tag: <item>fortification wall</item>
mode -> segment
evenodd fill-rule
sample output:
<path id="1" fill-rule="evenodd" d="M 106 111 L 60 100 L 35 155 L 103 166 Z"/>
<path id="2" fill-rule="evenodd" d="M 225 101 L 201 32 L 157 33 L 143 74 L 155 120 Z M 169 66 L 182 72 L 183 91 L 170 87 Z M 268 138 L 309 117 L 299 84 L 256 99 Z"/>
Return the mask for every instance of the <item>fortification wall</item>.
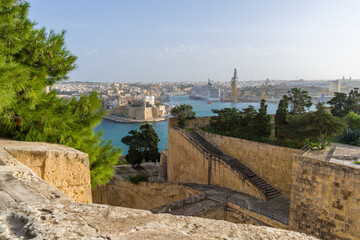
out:
<path id="1" fill-rule="evenodd" d="M 144 118 L 145 120 L 149 120 L 154 119 L 154 116 L 156 119 L 156 114 L 157 113 L 153 114 L 153 108 L 151 107 L 145 107 L 144 114 Z"/>
<path id="2" fill-rule="evenodd" d="M 234 224 L 229 222 L 182 216 L 172 216 L 168 214 L 153 214 L 149 211 L 95 204 L 88 204 L 76 203 L 55 187 L 36 176 L 34 172 L 19 162 L 0 146 L 0 239 L 122 239 L 126 240 L 135 239 L 224 239 L 258 239 L 265 238 L 271 240 L 281 239 L 286 240 L 294 240 L 315 239 L 299 233 L 264 227 Z"/>
<path id="3" fill-rule="evenodd" d="M 238 138 L 229 137 L 210 133 L 199 130 L 198 133 L 204 137 L 209 142 L 225 153 L 239 160 L 253 171 L 257 175 L 262 178 L 274 187 L 286 195 L 290 197 L 291 189 L 292 169 L 293 155 L 297 153 L 299 150 L 251 141 Z"/>
<path id="4" fill-rule="evenodd" d="M 295 155 L 293 165 L 290 220 L 290 225 L 293 230 L 304 232 L 323 239 L 360 239 L 360 169 L 353 168 L 324 161 L 312 159 L 303 156 Z"/>
<path id="5" fill-rule="evenodd" d="M 190 128 L 192 129 L 201 128 L 209 125 L 211 116 L 207 116 L 203 117 L 197 117 L 194 119 L 192 119 L 186 120 L 186 123 L 185 128 Z M 177 118 L 168 118 L 168 127 L 179 127 Z"/>
<path id="6" fill-rule="evenodd" d="M 128 107 L 128 110 L 129 118 L 132 119 L 142 120 L 145 119 L 145 108 L 143 107 Z"/>
<path id="7" fill-rule="evenodd" d="M 132 208 L 148 210 L 173 202 L 190 197 L 199 193 L 192 189 L 180 185 L 167 183 L 145 182 L 141 182 L 138 184 L 133 184 L 125 180 L 118 176 L 115 176 L 108 185 L 97 187 L 93 192 L 93 202 L 95 203 Z"/>
<path id="8" fill-rule="evenodd" d="M 7 140 L 0 140 L 0 148 L 3 149 L 20 162 L 27 166 L 41 178 L 50 183 L 70 197 L 77 202 L 91 203 L 92 201 L 90 179 L 90 175 L 88 155 L 84 153 L 68 147 L 61 145 L 38 142 L 26 142 Z"/>
<path id="9" fill-rule="evenodd" d="M 168 132 L 168 146 L 167 173 L 168 181 L 173 182 L 187 183 L 210 184 L 223 187 L 250 195 L 260 199 L 266 199 L 262 192 L 257 188 L 248 180 L 234 171 L 227 165 L 222 162 L 218 157 L 210 156 L 199 147 L 191 142 L 189 138 L 180 130 L 169 127 Z"/>

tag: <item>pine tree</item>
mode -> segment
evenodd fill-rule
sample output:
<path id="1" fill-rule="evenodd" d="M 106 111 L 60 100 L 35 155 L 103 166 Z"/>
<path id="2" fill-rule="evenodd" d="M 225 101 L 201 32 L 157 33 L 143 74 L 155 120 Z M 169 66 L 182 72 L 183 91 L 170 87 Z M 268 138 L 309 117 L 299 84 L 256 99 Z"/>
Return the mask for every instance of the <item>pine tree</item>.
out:
<path id="1" fill-rule="evenodd" d="M 311 97 L 309 96 L 307 91 L 301 90 L 301 88 L 294 88 L 289 91 L 288 92 L 288 100 L 291 105 L 291 113 L 294 114 L 300 114 L 305 112 L 305 108 L 310 108 L 312 104 L 311 99 Z"/>
<path id="2" fill-rule="evenodd" d="M 124 137 L 121 141 L 125 144 L 129 146 L 129 150 L 126 156 L 126 160 L 133 166 L 139 167 L 143 161 L 148 162 L 150 161 L 155 163 L 160 160 L 160 155 L 158 147 L 159 138 L 157 134 L 153 128 L 150 124 L 145 124 L 140 127 L 140 131 L 134 130 L 129 131 L 129 135 Z"/>
<path id="3" fill-rule="evenodd" d="M 76 58 L 64 46 L 65 30 L 59 34 L 51 32 L 47 34 L 45 28 L 36 28 L 34 23 L 29 20 L 26 14 L 30 4 L 11 0 L 1 0 L 0 5 L 0 117 L 0 136 L 19 140 L 49 142 L 63 144 L 75 148 L 88 154 L 90 165 L 92 186 L 107 183 L 114 173 L 112 165 L 116 164 L 121 153 L 120 149 L 116 149 L 110 142 L 106 143 L 101 139 L 102 133 L 94 134 L 93 129 L 101 120 L 103 114 L 100 110 L 102 104 L 96 93 L 76 99 L 66 100 L 57 98 L 55 91 L 48 93 L 44 92 L 45 87 L 68 79 L 67 73 L 76 68 L 75 62 Z"/>
<path id="4" fill-rule="evenodd" d="M 336 92 L 335 91 L 334 96 L 330 101 L 326 102 L 331 105 L 331 113 L 335 116 L 339 117 L 343 117 L 347 114 L 348 110 L 347 103 L 347 97 L 346 93 L 342 93 Z"/>
<path id="5" fill-rule="evenodd" d="M 186 120 L 190 119 L 194 119 L 196 114 L 195 113 L 192 109 L 192 106 L 187 104 L 182 104 L 180 105 L 175 107 L 171 109 L 171 114 L 178 119 L 178 124 L 180 128 L 184 128 L 186 124 Z"/>

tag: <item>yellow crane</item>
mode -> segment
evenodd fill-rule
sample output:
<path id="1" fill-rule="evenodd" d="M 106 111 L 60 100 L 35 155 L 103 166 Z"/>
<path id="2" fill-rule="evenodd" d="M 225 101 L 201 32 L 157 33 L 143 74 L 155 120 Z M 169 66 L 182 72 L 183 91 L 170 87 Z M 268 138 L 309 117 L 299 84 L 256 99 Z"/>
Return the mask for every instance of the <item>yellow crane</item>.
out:
<path id="1" fill-rule="evenodd" d="M 261 99 L 259 100 L 265 99 L 266 101 L 266 88 L 268 84 L 270 81 L 271 80 L 267 79 L 266 80 L 262 85 Z"/>
<path id="2" fill-rule="evenodd" d="M 237 72 L 235 68 L 234 70 L 234 75 L 231 80 L 231 85 L 232 91 L 231 96 L 231 100 L 236 101 L 238 98 L 237 83 L 238 78 L 237 76 Z"/>

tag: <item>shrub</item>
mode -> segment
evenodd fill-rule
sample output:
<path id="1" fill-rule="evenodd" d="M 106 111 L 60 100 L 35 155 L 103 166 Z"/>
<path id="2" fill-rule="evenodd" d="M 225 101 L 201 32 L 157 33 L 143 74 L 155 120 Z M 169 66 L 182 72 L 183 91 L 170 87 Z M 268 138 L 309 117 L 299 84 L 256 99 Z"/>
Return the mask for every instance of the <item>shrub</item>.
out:
<path id="1" fill-rule="evenodd" d="M 125 179 L 132 183 L 133 184 L 139 184 L 141 182 L 147 182 L 148 180 L 148 175 L 146 173 L 140 172 L 135 175 L 126 177 Z"/>

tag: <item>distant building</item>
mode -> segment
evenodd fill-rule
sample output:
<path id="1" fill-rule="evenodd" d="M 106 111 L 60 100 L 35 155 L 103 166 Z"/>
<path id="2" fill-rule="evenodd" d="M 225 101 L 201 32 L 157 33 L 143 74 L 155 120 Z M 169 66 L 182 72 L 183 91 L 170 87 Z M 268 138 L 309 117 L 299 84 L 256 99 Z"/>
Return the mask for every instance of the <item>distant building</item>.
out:
<path id="1" fill-rule="evenodd" d="M 330 81 L 330 86 L 329 90 L 333 95 L 336 92 L 340 92 L 341 86 L 341 80 L 336 80 L 334 81 Z"/>

